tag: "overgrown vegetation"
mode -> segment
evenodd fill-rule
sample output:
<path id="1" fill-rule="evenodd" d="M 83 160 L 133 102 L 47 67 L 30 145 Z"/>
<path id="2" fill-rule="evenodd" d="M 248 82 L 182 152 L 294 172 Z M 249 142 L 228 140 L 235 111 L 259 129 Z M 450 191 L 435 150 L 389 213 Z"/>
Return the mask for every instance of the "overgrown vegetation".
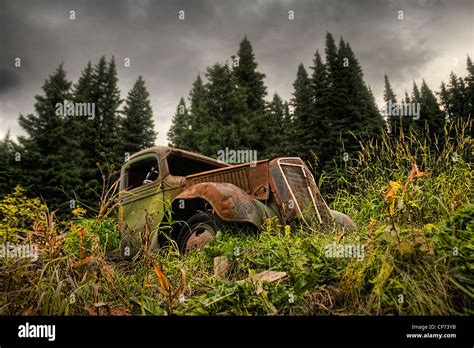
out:
<path id="1" fill-rule="evenodd" d="M 332 226 L 322 229 L 299 228 L 294 230 L 278 225 L 277 220 L 268 220 L 259 234 L 243 233 L 237 229 L 220 231 L 213 244 L 184 256 L 180 256 L 175 245 L 170 245 L 158 251 L 148 252 L 145 247 L 134 261 L 121 261 L 112 251 L 118 247 L 117 219 L 113 216 L 114 199 L 103 199 L 101 213 L 96 219 L 85 218 L 83 209 L 75 209 L 75 217 L 65 224 L 56 224 L 54 214 L 39 207 L 37 201 L 31 201 L 21 196 L 21 189 L 0 201 L 2 230 L 14 231 L 19 243 L 35 242 L 41 252 L 37 262 L 17 257 L 1 258 L 0 313 L 15 315 L 325 315 L 473 315 L 474 205 L 472 201 L 472 124 L 468 122 L 445 130 L 445 139 L 434 153 L 433 145 L 420 140 L 414 132 L 396 141 L 385 135 L 380 143 L 362 143 L 358 156 L 338 169 L 338 176 L 320 176 L 320 183 L 325 189 L 331 206 L 350 215 L 360 228 L 356 231 L 343 230 Z M 326 253 L 329 245 L 363 245 L 361 257 L 335 257 Z M 18 204 L 35 207 L 35 222 L 15 208 Z M 270 281 L 265 281 L 261 276 L 264 271 L 280 272 Z"/>

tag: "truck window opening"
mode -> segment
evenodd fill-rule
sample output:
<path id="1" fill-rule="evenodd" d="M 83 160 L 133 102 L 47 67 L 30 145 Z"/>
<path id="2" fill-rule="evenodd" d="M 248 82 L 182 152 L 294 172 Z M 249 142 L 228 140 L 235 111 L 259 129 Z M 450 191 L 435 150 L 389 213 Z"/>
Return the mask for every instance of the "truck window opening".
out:
<path id="1" fill-rule="evenodd" d="M 131 190 L 139 187 L 153 182 L 157 180 L 159 176 L 159 172 L 158 161 L 155 159 L 150 159 L 132 164 L 127 171 L 127 189 Z"/>
<path id="2" fill-rule="evenodd" d="M 167 157 L 168 166 L 170 174 L 174 176 L 186 176 L 207 171 L 224 167 L 226 165 L 221 165 L 199 160 L 199 159 L 178 155 L 174 153 L 170 153 Z"/>

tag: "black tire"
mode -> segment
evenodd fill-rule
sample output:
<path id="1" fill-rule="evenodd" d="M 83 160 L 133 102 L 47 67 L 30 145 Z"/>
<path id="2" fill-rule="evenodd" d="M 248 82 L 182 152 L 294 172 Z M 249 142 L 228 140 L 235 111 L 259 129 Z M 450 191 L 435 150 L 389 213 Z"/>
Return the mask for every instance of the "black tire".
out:
<path id="1" fill-rule="evenodd" d="M 200 249 L 213 241 L 219 229 L 223 224 L 219 218 L 213 214 L 208 212 L 198 212 L 189 218 L 183 225 L 177 236 L 176 240 L 179 250 L 182 254 L 186 254 L 190 249 Z"/>

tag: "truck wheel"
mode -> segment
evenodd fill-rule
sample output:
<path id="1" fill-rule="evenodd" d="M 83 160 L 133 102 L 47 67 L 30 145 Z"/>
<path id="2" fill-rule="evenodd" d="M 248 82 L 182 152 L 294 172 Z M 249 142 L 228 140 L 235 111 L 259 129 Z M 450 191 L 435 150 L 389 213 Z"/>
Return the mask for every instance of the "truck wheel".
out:
<path id="1" fill-rule="evenodd" d="M 211 213 L 198 212 L 186 221 L 179 233 L 176 240 L 181 253 L 186 254 L 192 249 L 200 249 L 213 241 L 218 230 L 222 223 L 220 219 Z"/>

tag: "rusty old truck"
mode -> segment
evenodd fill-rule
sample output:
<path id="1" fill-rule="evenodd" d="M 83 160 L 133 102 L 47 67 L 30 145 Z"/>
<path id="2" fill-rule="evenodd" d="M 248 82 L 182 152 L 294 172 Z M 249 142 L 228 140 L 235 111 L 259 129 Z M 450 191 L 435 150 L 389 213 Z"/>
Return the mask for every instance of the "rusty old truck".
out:
<path id="1" fill-rule="evenodd" d="M 123 257 L 133 257 L 143 245 L 145 238 L 150 249 L 158 248 L 168 241 L 175 242 L 181 253 L 186 253 L 191 249 L 199 249 L 211 242 L 222 224 L 233 224 L 252 228 L 258 230 L 266 220 L 276 216 L 281 226 L 302 224 L 315 225 L 324 225 L 338 223 L 348 228 L 355 228 L 354 224 L 349 217 L 342 213 L 329 209 L 320 192 L 310 171 L 299 157 L 276 158 L 271 160 L 261 160 L 251 163 L 232 165 L 199 154 L 164 146 L 157 146 L 140 151 L 129 158 L 122 166 L 120 180 L 119 209 L 119 225 L 122 253 Z"/>

